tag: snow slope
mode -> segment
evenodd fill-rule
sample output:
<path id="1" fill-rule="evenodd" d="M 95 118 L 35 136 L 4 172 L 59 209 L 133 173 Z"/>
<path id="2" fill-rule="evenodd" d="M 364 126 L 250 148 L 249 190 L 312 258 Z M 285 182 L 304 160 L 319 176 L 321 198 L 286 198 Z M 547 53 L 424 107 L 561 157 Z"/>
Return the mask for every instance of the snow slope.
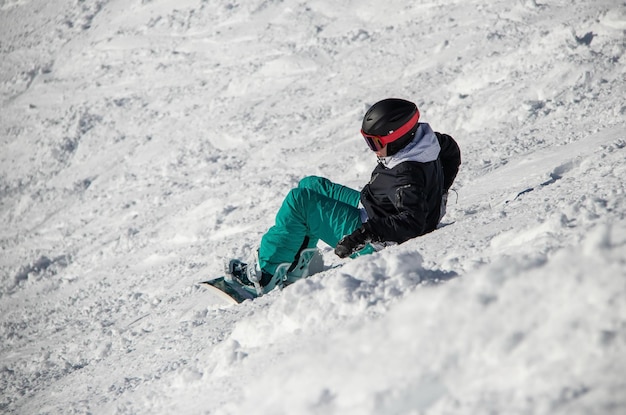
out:
<path id="1" fill-rule="evenodd" d="M 209 0 L 0 0 L 0 412 L 11 414 L 82 413 L 115 414 L 180 413 L 237 414 L 433 414 L 466 413 L 549 414 L 626 413 L 626 135 L 625 3 L 615 0 L 520 0 L 344 1 L 251 0 L 244 3 Z M 368 257 L 342 261 L 321 244 L 327 267 L 343 264 L 260 299 L 234 307 L 222 305 L 195 283 L 220 273 L 224 257 L 247 257 L 271 223 L 284 195 L 305 175 L 318 175 L 360 189 L 376 162 L 357 132 L 367 106 L 390 95 L 417 101 L 424 121 L 454 136 L 462 147 L 463 165 L 440 230 Z"/>

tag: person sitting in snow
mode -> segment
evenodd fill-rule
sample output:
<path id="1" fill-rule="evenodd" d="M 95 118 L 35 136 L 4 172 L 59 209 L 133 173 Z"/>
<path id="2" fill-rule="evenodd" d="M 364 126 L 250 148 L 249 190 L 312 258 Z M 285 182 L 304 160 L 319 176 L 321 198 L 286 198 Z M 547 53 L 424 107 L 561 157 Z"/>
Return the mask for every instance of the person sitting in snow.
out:
<path id="1" fill-rule="evenodd" d="M 281 281 L 289 281 L 286 275 L 293 271 L 302 252 L 308 248 L 314 248 L 320 240 L 335 248 L 334 252 L 341 258 L 374 252 L 379 247 L 394 243 L 401 243 L 435 230 L 445 212 L 448 191 L 456 177 L 461 161 L 460 148 L 451 136 L 433 131 L 428 123 L 419 123 L 420 114 L 416 104 L 402 99 L 390 98 L 377 102 L 366 113 L 363 119 L 361 133 L 369 147 L 378 156 L 378 164 L 372 173 L 370 182 L 359 192 L 321 177 L 311 176 L 303 178 L 297 187 L 289 192 L 277 213 L 275 224 L 263 236 L 254 261 L 246 263 L 232 259 L 226 273 L 246 285 L 255 286 L 259 295 L 272 289 Z M 276 275 L 278 269 L 283 269 L 282 275 Z"/>

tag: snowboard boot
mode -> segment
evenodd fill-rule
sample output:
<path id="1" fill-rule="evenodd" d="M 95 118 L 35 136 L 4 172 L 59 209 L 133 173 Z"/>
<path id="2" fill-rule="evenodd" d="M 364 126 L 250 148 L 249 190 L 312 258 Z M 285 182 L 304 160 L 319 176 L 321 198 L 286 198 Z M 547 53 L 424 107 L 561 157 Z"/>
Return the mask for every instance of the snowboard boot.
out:
<path id="1" fill-rule="evenodd" d="M 238 259 L 231 259 L 225 266 L 225 272 L 229 279 L 233 280 L 243 285 L 249 286 L 253 286 L 253 284 L 250 280 L 247 275 L 247 271 L 248 265 Z"/>
<path id="2" fill-rule="evenodd" d="M 245 288 L 259 296 L 269 291 L 269 290 L 263 288 L 271 282 L 273 275 L 261 270 L 258 266 L 258 262 L 256 256 L 246 263 L 237 259 L 232 259 L 226 264 L 225 269 L 226 278 L 237 282 Z"/>

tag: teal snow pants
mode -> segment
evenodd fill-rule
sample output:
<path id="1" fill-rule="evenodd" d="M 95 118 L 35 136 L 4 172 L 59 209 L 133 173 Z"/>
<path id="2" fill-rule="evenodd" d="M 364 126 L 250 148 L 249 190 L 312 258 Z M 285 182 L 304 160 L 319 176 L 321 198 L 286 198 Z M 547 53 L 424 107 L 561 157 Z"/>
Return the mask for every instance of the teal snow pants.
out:
<path id="1" fill-rule="evenodd" d="M 332 182 L 322 177 L 310 176 L 300 180 L 298 187 L 291 190 L 285 198 L 277 214 L 274 226 L 270 228 L 262 238 L 259 250 L 259 265 L 265 272 L 273 274 L 278 266 L 283 263 L 293 263 L 301 249 L 315 247 L 320 240 L 334 248 L 342 237 L 350 234 L 362 225 L 359 206 L 360 192 Z"/>

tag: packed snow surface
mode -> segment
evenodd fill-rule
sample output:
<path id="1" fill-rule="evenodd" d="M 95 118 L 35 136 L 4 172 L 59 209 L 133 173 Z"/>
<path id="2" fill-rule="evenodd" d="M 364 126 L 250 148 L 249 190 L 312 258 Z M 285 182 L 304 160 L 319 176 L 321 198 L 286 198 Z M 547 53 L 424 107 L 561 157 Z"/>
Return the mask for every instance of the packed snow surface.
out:
<path id="1" fill-rule="evenodd" d="M 620 0 L 416 0 L 412 1 L 256 0 L 0 0 L 0 413 L 17 414 L 626 414 L 626 3 Z M 319 175 L 360 190 L 377 161 L 358 134 L 367 106 L 388 96 L 415 100 L 426 123 L 458 139 L 464 159 L 441 228 L 431 234 L 356 260 L 340 260 L 322 243 L 326 271 L 254 301 L 228 307 L 196 283 L 221 274 L 223 258 L 248 258 L 273 220 L 284 195 L 306 175 Z"/>

